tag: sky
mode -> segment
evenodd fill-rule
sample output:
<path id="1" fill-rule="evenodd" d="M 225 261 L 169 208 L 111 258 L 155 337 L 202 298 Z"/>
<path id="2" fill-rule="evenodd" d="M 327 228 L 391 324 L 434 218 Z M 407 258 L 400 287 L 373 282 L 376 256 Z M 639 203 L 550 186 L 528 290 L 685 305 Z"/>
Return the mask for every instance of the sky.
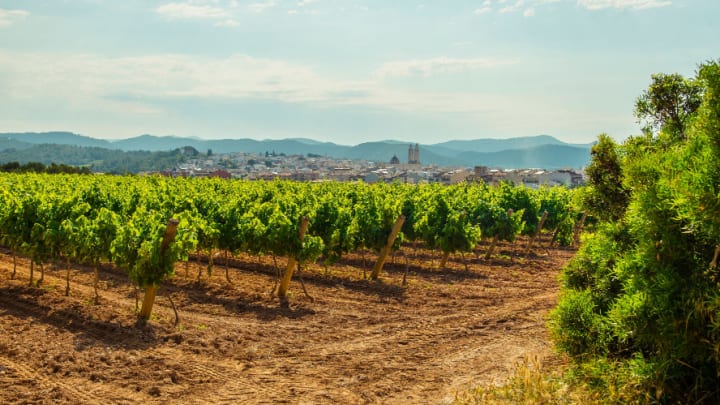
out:
<path id="1" fill-rule="evenodd" d="M 387 139 L 431 144 L 453 139 L 503 138 L 547 134 L 570 143 L 590 143 L 602 132 L 620 140 L 641 131 L 633 113 L 634 101 L 650 83 L 652 73 L 677 73 L 693 77 L 699 63 L 720 58 L 720 0 L 188 0 L 170 1 L 138 0 L 0 0 L 0 132 L 69 131 L 96 138 L 121 139 L 146 134 L 222 139 L 233 138 L 274 139 L 301 137 L 350 145 Z"/>

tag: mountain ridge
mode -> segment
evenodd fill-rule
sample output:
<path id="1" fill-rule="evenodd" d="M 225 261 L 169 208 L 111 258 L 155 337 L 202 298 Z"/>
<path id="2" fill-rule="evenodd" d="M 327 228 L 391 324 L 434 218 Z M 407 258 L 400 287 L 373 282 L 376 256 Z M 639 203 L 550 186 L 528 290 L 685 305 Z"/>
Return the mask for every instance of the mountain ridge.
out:
<path id="1" fill-rule="evenodd" d="M 216 154 L 245 152 L 259 154 L 270 152 L 290 154 L 313 154 L 340 159 L 350 159 L 386 162 L 396 155 L 402 163 L 406 160 L 408 147 L 414 143 L 391 140 L 366 142 L 351 146 L 313 140 L 308 138 L 293 138 L 277 140 L 257 140 L 248 138 L 232 139 L 206 139 L 182 137 L 172 135 L 160 136 L 145 134 L 130 138 L 109 141 L 67 132 L 0 133 L 0 151 L 11 149 L 22 149 L 41 144 L 52 144 L 102 148 L 127 152 L 132 151 L 147 151 L 151 152 L 170 151 L 190 145 L 202 153 L 211 151 Z M 568 144 L 549 135 L 537 135 L 504 139 L 482 138 L 471 140 L 451 140 L 435 144 L 420 144 L 420 159 L 423 164 L 434 164 L 442 166 L 485 166 L 503 168 L 539 167 L 547 169 L 580 168 L 589 164 L 591 144 Z"/>

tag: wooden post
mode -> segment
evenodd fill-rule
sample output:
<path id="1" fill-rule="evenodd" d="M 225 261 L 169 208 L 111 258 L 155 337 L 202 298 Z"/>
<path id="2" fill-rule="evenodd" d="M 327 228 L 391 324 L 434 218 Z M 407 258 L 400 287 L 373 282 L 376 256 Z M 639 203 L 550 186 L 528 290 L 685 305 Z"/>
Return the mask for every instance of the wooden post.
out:
<path id="1" fill-rule="evenodd" d="M 405 220 L 405 215 L 400 215 L 396 221 L 394 225 L 388 238 L 387 243 L 381 251 L 377 261 L 374 266 L 370 278 L 373 280 L 377 280 L 386 260 L 388 255 L 390 252 L 400 230 Z"/>
<path id="2" fill-rule="evenodd" d="M 29 283 L 29 287 L 32 287 L 33 285 L 34 273 L 34 262 L 32 258 L 30 260 L 30 270 Z"/>
<path id="3" fill-rule="evenodd" d="M 555 241 L 556 241 L 560 231 L 560 225 L 558 225 L 555 229 L 553 233 L 553 235 L 550 241 L 547 246 L 547 248 L 548 248 L 552 247 Z"/>
<path id="4" fill-rule="evenodd" d="M 98 268 L 99 264 L 98 262 L 94 262 L 93 268 L 94 278 L 93 284 L 94 292 L 94 305 L 99 305 L 99 296 L 98 289 L 99 279 L 99 275 Z"/>
<path id="5" fill-rule="evenodd" d="M 141 309 L 139 316 L 141 319 L 146 321 L 149 320 L 156 295 L 158 286 L 154 285 L 150 285 L 145 288 L 145 291 Z"/>
<path id="6" fill-rule="evenodd" d="M 229 265 L 228 260 L 229 262 L 228 254 L 228 250 L 223 251 L 225 252 L 225 272 L 226 280 L 228 284 L 232 284 L 232 282 L 229 275 Z"/>
<path id="7" fill-rule="evenodd" d="M 538 237 L 540 234 L 545 221 L 546 221 L 548 215 L 548 211 L 546 210 L 545 210 L 541 218 L 537 228 L 536 232 L 531 238 L 529 242 L 525 252 L 526 257 L 529 253 L 535 241 Z"/>
<path id="8" fill-rule="evenodd" d="M 447 264 L 448 259 L 449 261 L 450 252 L 448 251 L 449 252 L 444 252 L 444 254 L 443 254 L 439 268 L 440 269 L 444 269 Z"/>
<path id="9" fill-rule="evenodd" d="M 15 250 L 12 250 L 13 266 L 13 271 L 11 276 L 11 280 L 14 280 L 16 275 L 17 264 L 16 259 L 16 254 Z"/>
<path id="10" fill-rule="evenodd" d="M 498 241 L 498 236 L 496 235 L 493 239 L 487 251 L 485 257 L 484 255 L 484 260 L 489 260 L 489 259 L 493 253 L 494 250 Z"/>
<path id="11" fill-rule="evenodd" d="M 40 277 L 37 282 L 37 286 L 40 286 L 44 281 L 44 267 L 43 263 L 39 263 L 40 273 L 41 273 Z"/>
<path id="12" fill-rule="evenodd" d="M 70 281 L 69 283 L 70 277 L 70 260 L 69 256 L 67 257 L 66 258 L 66 285 L 65 296 L 69 296 L 70 288 Z"/>
<path id="13" fill-rule="evenodd" d="M 717 245 L 714 254 L 714 256 L 711 263 L 710 262 L 710 267 L 711 269 L 715 269 L 717 267 L 718 257 L 720 254 L 720 245 Z"/>
<path id="14" fill-rule="evenodd" d="M 291 255 L 288 259 L 287 267 L 285 273 L 278 289 L 278 296 L 282 303 L 286 303 L 287 299 L 286 297 L 290 282 L 297 264 L 297 259 Z M 302 218 L 298 236 L 301 243 L 304 239 L 305 234 L 307 230 L 309 222 L 309 218 L 306 216 Z"/>
<path id="15" fill-rule="evenodd" d="M 164 236 L 162 242 L 160 252 L 161 255 L 164 255 L 169 247 L 169 245 L 173 242 L 177 232 L 177 226 L 178 228 L 179 221 L 173 218 L 169 218 L 168 222 Z"/>
<path id="16" fill-rule="evenodd" d="M 498 241 L 498 236 L 496 235 L 493 239 L 489 248 L 488 251 L 484 257 L 484 260 L 489 260 L 494 251 L 495 248 Z M 511 217 L 514 211 L 511 207 L 507 212 L 508 217 Z"/>
<path id="17" fill-rule="evenodd" d="M 584 226 L 584 223 L 587 217 L 587 212 L 584 212 L 579 223 L 576 226 L 574 231 L 573 240 L 573 247 L 575 247 L 579 241 L 578 242 L 579 236 Z"/>
<path id="18" fill-rule="evenodd" d="M 142 320 L 147 321 L 150 317 L 158 287 L 157 285 L 146 286 L 143 302 L 139 316 Z M 161 244 L 160 255 L 164 256 L 166 252 L 176 235 L 179 222 L 178 220 L 171 218 L 168 222 L 164 236 Z"/>

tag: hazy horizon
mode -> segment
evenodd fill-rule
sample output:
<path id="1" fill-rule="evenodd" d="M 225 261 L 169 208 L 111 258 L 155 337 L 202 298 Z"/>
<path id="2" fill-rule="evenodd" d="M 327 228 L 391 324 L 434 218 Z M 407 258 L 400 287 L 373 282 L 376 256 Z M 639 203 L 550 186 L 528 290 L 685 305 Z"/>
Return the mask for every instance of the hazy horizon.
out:
<path id="1" fill-rule="evenodd" d="M 522 137 L 546 134 L 568 143 L 590 144 L 602 132 L 619 140 L 641 131 L 632 114 L 634 100 L 650 83 L 650 74 L 662 72 L 692 76 L 698 63 L 720 57 L 720 25 L 713 20 L 720 14 L 720 2 L 713 0 L 464 0 L 449 2 L 354 0 L 188 0 L 176 1 L 38 0 L 33 2 L 0 0 L 0 92 L 4 101 L 0 113 L 0 132 L 66 131 L 101 139 L 124 139 L 146 134 L 207 139 L 270 139 L 303 138 L 346 145 L 385 140 L 429 144 L 452 140 Z"/>
<path id="2" fill-rule="evenodd" d="M 0 132 L 0 136 L 4 134 L 36 134 L 65 133 L 107 141 L 113 143 L 148 136 L 160 138 L 169 138 L 190 139 L 200 141 L 222 141 L 251 140 L 260 142 L 269 141 L 282 141 L 286 140 L 305 141 L 309 141 L 313 143 L 332 143 L 341 146 L 347 146 L 351 147 L 366 143 L 389 143 L 406 144 L 410 145 L 418 142 L 393 139 L 361 140 L 355 143 L 344 143 L 327 140 L 318 140 L 306 137 L 266 138 L 241 137 L 233 138 L 211 138 L 199 136 L 183 136 L 171 134 L 151 134 L 145 133 L 125 138 L 112 138 L 112 139 L 96 137 L 71 131 L 59 130 L 52 130 L 48 131 L 6 131 Z M 499 141 L 543 137 L 551 137 L 570 146 L 586 146 L 595 142 L 595 139 L 588 142 L 570 142 L 548 134 L 533 135 L 501 138 L 497 137 L 487 137 L 460 139 L 449 139 L 436 142 L 426 143 L 419 142 L 420 145 L 434 146 L 449 142 L 478 141 Z"/>

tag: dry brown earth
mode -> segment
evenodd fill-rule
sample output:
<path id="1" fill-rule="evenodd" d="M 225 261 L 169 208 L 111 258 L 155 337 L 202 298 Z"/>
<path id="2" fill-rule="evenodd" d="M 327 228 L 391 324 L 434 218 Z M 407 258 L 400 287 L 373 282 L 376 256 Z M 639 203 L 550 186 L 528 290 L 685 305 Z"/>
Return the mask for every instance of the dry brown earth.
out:
<path id="1" fill-rule="evenodd" d="M 161 288 L 152 319 L 146 326 L 135 325 L 135 291 L 123 272 L 109 265 L 100 269 L 101 305 L 93 306 L 92 271 L 84 266 L 72 266 L 70 297 L 64 296 L 65 272 L 50 265 L 40 288 L 28 288 L 29 260 L 18 258 L 18 277 L 11 281 L 12 259 L 8 251 L 0 251 L 0 403 L 194 403 L 451 403 L 456 392 L 474 384 L 487 384 L 507 378 L 517 361 L 528 355 L 546 358 L 553 356 L 546 326 L 547 313 L 557 303 L 559 269 L 574 254 L 572 250 L 550 249 L 522 260 L 525 239 L 501 246 L 497 257 L 488 262 L 473 255 L 467 257 L 469 268 L 466 272 L 461 257 L 452 257 L 447 270 L 440 270 L 428 250 L 403 247 L 409 258 L 408 286 L 401 286 L 406 264 L 402 254 L 386 266 L 381 283 L 362 280 L 363 259 L 354 254 L 326 270 L 319 264 L 303 271 L 304 282 L 314 302 L 305 296 L 298 281 L 291 283 L 291 308 L 283 308 L 269 294 L 275 279 L 272 258 L 238 257 L 231 262 L 232 285 L 226 284 L 223 266 L 216 264 L 213 276 L 198 283 L 194 277 L 206 264 L 190 263 L 188 277 L 183 263 L 177 266 L 177 274 Z M 178 307 L 181 324 L 176 328 L 168 294 Z"/>

